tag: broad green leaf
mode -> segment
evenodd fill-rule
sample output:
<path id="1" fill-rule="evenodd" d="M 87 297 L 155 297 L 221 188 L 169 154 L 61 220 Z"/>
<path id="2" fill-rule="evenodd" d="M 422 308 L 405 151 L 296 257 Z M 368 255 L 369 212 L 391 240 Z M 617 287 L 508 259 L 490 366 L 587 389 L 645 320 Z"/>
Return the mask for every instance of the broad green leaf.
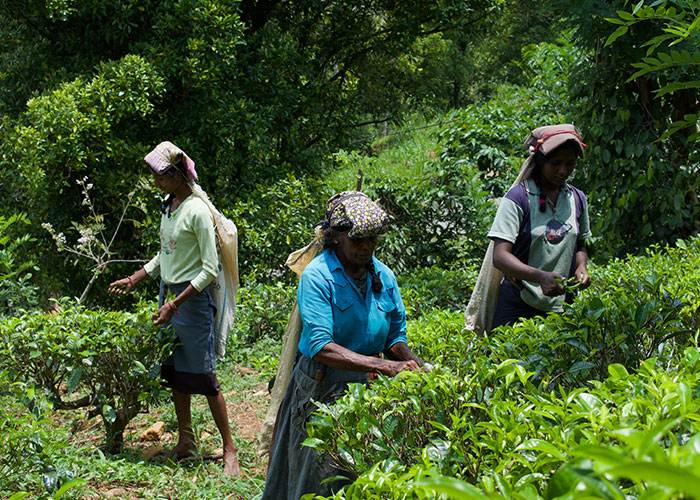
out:
<path id="1" fill-rule="evenodd" d="M 681 418 L 663 421 L 659 423 L 652 429 L 648 433 L 638 450 L 640 459 L 646 454 L 650 447 L 660 440 L 665 434 L 673 428 L 679 425 Z"/>
<path id="2" fill-rule="evenodd" d="M 63 496 L 67 491 L 71 489 L 81 485 L 86 484 L 85 480 L 79 478 L 75 478 L 68 481 L 61 486 L 59 490 L 58 490 L 53 494 L 53 498 L 57 500 Z"/>
<path id="3" fill-rule="evenodd" d="M 550 500 L 561 497 L 570 492 L 576 491 L 576 499 L 580 495 L 584 496 L 589 495 L 594 498 L 601 498 L 611 500 L 620 500 L 625 497 L 618 491 L 611 488 L 609 484 L 597 477 L 592 469 L 588 467 L 582 467 L 574 463 L 567 463 L 561 467 L 552 475 L 547 484 L 545 499 Z"/>
<path id="4" fill-rule="evenodd" d="M 632 14 L 625 11 L 617 11 L 617 15 L 622 19 L 628 21 L 635 21 L 635 17 Z"/>
<path id="5" fill-rule="evenodd" d="M 624 457 L 620 452 L 615 450 L 608 446 L 584 445 L 574 449 L 569 452 L 572 456 L 590 459 L 595 463 L 607 466 L 614 466 L 619 465 L 624 462 Z"/>
<path id="6" fill-rule="evenodd" d="M 646 483 L 653 483 L 672 488 L 678 492 L 685 493 L 695 498 L 700 498 L 700 477 L 680 467 L 664 463 L 652 462 L 639 462 L 635 463 L 622 465 L 606 470 L 606 474 L 617 477 L 623 477 L 631 479 L 635 481 L 643 481 Z"/>
<path id="7" fill-rule="evenodd" d="M 302 443 L 303 446 L 305 446 L 313 448 L 321 448 L 324 443 L 326 442 L 321 439 L 317 438 L 306 438 Z"/>
<path id="8" fill-rule="evenodd" d="M 82 374 L 83 370 L 82 366 L 78 366 L 77 368 L 72 371 L 66 383 L 66 394 L 72 394 L 80 381 Z"/>
<path id="9" fill-rule="evenodd" d="M 529 439 L 520 445 L 516 447 L 516 451 L 523 450 L 533 450 L 542 452 L 550 455 L 560 460 L 565 461 L 566 457 L 561 451 L 552 444 L 544 440 L 540 439 Z"/>
<path id="10" fill-rule="evenodd" d="M 452 477 L 439 476 L 439 477 L 426 478 L 416 482 L 415 485 L 425 490 L 429 490 L 434 491 L 439 494 L 445 494 L 449 499 L 456 500 L 484 500 L 488 498 L 482 491 L 470 484 Z"/>
<path id="11" fill-rule="evenodd" d="M 105 404 L 104 404 L 102 408 L 102 413 L 103 417 L 107 423 L 111 424 L 115 422 L 117 417 L 116 414 L 115 410 L 111 405 Z"/>
<path id="12" fill-rule="evenodd" d="M 569 373 L 576 373 L 594 368 L 595 366 L 594 364 L 587 361 L 578 361 L 569 369 Z"/>
<path id="13" fill-rule="evenodd" d="M 617 28 L 607 39 L 604 46 L 606 47 L 612 44 L 616 40 L 627 33 L 629 29 L 627 25 L 622 25 Z"/>
<path id="14" fill-rule="evenodd" d="M 29 496 L 31 494 L 27 492 L 16 492 L 7 499 L 10 500 L 20 500 L 25 498 Z"/>
<path id="15" fill-rule="evenodd" d="M 612 379 L 622 379 L 626 378 L 630 375 L 627 370 L 623 365 L 618 363 L 608 365 L 608 371 Z"/>

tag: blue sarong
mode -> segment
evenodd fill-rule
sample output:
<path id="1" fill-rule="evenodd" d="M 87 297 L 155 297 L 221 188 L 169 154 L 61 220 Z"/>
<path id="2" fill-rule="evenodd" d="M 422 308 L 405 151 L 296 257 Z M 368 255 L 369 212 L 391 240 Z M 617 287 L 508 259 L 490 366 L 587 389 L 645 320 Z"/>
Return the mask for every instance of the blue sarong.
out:
<path id="1" fill-rule="evenodd" d="M 174 365 L 175 371 L 197 374 L 215 373 L 214 330 L 214 319 L 216 308 L 207 285 L 205 289 L 191 297 L 179 306 L 178 313 L 173 315 L 168 324 L 178 339 L 172 355 L 163 364 L 168 365 Z M 166 302 L 166 294 L 177 297 L 190 283 L 167 285 L 161 280 L 159 299 L 159 307 Z"/>

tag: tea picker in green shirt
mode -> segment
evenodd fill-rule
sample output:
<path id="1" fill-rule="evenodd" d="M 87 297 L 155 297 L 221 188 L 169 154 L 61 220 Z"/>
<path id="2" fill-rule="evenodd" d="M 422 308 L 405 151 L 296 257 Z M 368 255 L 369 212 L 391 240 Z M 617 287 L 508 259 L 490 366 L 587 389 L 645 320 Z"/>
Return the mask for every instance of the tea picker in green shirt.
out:
<path id="1" fill-rule="evenodd" d="M 191 427 L 191 394 L 205 394 L 223 443 L 224 473 L 229 476 L 240 474 L 237 453 L 231 434 L 225 401 L 215 374 L 214 319 L 216 308 L 208 286 L 217 275 L 218 261 L 213 220 L 210 210 L 202 200 L 193 195 L 190 183 L 197 179 L 194 163 L 183 151 L 170 142 L 162 142 L 144 158 L 153 173 L 155 186 L 168 195 L 163 204 L 160 228 L 160 252 L 141 269 L 128 277 L 109 284 L 109 291 L 117 295 L 129 293 L 141 281 L 147 277 L 160 277 L 159 309 L 151 316 L 155 325 L 170 325 L 178 338 L 173 354 L 162 366 L 161 375 L 172 389 L 178 423 L 179 439 L 177 445 L 165 455 L 166 459 L 189 457 L 197 450 Z"/>
<path id="2" fill-rule="evenodd" d="M 583 156 L 583 144 L 580 133 L 573 125 L 561 124 L 541 127 L 533 130 L 525 144 L 530 147 L 531 154 L 523 169 L 530 168 L 523 181 L 512 187 L 500 202 L 494 222 L 488 236 L 494 241 L 493 254 L 493 266 L 505 274 L 498 291 L 498 299 L 493 319 L 493 327 L 515 323 L 519 319 L 533 317 L 562 310 L 565 299 L 564 280 L 572 279 L 585 288 L 591 283 L 587 268 L 587 255 L 585 240 L 591 236 L 586 196 L 578 189 L 566 182 L 575 168 L 578 158 Z"/>

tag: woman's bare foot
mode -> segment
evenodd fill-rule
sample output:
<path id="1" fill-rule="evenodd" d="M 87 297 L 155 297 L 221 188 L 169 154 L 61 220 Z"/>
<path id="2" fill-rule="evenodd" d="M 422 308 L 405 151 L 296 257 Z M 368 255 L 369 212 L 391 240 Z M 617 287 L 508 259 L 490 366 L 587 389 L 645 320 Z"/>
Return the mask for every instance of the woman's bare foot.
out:
<path id="1" fill-rule="evenodd" d="M 240 475 L 241 473 L 240 468 L 237 457 L 235 451 L 225 450 L 223 459 L 224 461 L 224 475 L 231 477 Z"/>
<path id="2" fill-rule="evenodd" d="M 168 451 L 163 454 L 163 459 L 166 461 L 170 459 L 175 460 L 191 457 L 195 455 L 197 450 L 195 443 L 192 441 L 180 441 L 175 447 Z"/>

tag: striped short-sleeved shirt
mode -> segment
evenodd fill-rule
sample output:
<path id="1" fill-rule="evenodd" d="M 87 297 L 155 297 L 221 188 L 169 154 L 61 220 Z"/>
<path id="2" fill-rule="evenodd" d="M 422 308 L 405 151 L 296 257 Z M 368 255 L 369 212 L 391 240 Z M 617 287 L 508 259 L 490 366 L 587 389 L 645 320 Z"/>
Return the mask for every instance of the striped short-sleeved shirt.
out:
<path id="1" fill-rule="evenodd" d="M 575 255 L 578 242 L 591 237 L 590 223 L 587 207 L 586 197 L 583 192 L 567 183 L 562 187 L 555 206 L 547 199 L 545 212 L 539 210 L 539 191 L 533 179 L 528 179 L 512 188 L 500 202 L 491 230 L 488 234 L 489 238 L 497 238 L 513 243 L 512 254 L 522 262 L 536 268 L 569 277 L 573 276 L 575 268 Z M 539 284 L 526 281 L 518 281 L 523 301 L 531 306 L 543 311 L 561 311 L 564 296 L 548 297 L 543 294 Z"/>

